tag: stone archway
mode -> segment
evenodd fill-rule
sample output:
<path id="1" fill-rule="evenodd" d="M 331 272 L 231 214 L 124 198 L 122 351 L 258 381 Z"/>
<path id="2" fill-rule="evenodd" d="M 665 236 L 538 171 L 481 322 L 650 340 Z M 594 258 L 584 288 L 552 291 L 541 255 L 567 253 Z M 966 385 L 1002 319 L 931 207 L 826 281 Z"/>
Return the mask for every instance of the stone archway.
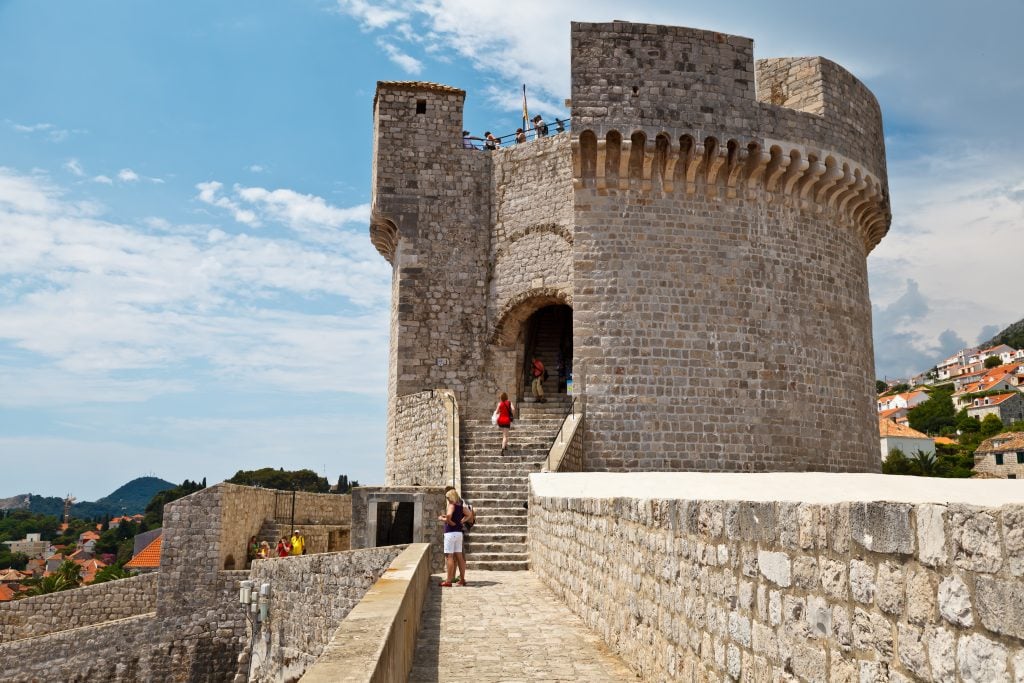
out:
<path id="1" fill-rule="evenodd" d="M 519 401 L 529 394 L 529 384 L 526 380 L 527 355 L 539 350 L 542 361 L 548 369 L 549 377 L 544 390 L 552 395 L 565 394 L 572 361 L 572 300 L 570 294 L 558 288 L 534 288 L 509 299 L 503 308 L 491 338 L 496 353 L 495 377 L 502 390 L 506 390 Z"/>

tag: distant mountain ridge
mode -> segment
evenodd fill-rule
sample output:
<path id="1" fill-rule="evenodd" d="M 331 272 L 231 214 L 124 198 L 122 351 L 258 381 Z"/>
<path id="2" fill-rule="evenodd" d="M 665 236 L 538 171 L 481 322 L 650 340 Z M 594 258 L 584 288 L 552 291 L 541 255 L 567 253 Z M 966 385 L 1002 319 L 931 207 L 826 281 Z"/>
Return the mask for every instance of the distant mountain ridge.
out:
<path id="1" fill-rule="evenodd" d="M 1005 344 L 1016 349 L 1024 348 L 1024 318 L 1005 328 L 990 340 L 981 346 L 987 348 L 1001 344 Z"/>
<path id="2" fill-rule="evenodd" d="M 75 518 L 98 518 L 108 515 L 112 517 L 123 515 L 143 514 L 146 506 L 156 493 L 176 487 L 174 483 L 155 477 L 140 477 L 121 486 L 110 494 L 92 502 L 85 501 L 73 504 L 71 512 Z M 59 497 L 45 497 L 32 494 L 23 494 L 0 500 L 0 509 L 26 509 L 24 501 L 28 500 L 27 510 L 36 513 L 53 515 L 59 517 L 63 515 L 64 501 Z"/>

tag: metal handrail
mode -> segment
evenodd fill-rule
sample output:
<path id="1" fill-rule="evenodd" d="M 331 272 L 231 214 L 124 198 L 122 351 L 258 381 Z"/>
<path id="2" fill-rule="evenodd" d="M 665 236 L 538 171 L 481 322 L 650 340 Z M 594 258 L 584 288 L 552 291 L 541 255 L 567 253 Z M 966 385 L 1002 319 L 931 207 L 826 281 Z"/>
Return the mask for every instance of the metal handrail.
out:
<path id="1" fill-rule="evenodd" d="M 556 444 L 560 443 L 564 443 L 563 431 L 567 421 L 570 416 L 575 419 L 575 407 L 577 398 L 574 394 L 572 398 L 568 409 L 564 415 L 558 431 L 552 441 L 548 449 L 547 462 L 548 469 L 550 470 L 550 455 Z"/>
<path id="2" fill-rule="evenodd" d="M 530 128 L 524 131 L 528 141 L 550 136 L 565 132 L 571 119 L 556 119 L 550 123 L 545 122 L 549 129 L 548 136 L 541 136 L 537 134 L 537 129 L 531 126 Z M 474 136 L 465 136 L 463 139 L 465 145 L 469 148 L 481 150 L 488 150 L 485 146 L 485 139 Z M 515 144 L 515 139 L 516 133 L 512 132 L 495 138 L 500 145 L 511 144 Z M 476 142 L 482 143 L 477 146 Z M 554 131 L 550 130 L 554 127 Z"/>
<path id="3" fill-rule="evenodd" d="M 455 436 L 456 422 L 458 419 L 458 413 L 454 397 L 449 394 L 444 394 L 445 398 L 451 405 L 452 424 L 451 435 L 452 447 L 451 451 L 452 463 L 452 486 L 459 490 L 462 488 L 456 484 L 456 460 L 458 456 L 459 448 L 458 442 Z"/>

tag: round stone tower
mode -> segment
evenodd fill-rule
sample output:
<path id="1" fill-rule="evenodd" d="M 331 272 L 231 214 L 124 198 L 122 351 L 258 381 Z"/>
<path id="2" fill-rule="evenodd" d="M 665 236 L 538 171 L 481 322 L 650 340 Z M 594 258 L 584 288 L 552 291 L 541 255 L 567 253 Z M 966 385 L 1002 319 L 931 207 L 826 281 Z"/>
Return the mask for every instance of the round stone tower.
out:
<path id="1" fill-rule="evenodd" d="M 874 96 L 846 70 L 821 57 L 754 60 L 752 40 L 703 30 L 616 22 L 572 25 L 572 135 L 575 199 L 574 280 L 574 353 L 586 396 L 585 470 L 878 471 L 880 466 L 873 400 L 873 355 L 866 257 L 888 229 L 890 220 L 881 114 Z"/>

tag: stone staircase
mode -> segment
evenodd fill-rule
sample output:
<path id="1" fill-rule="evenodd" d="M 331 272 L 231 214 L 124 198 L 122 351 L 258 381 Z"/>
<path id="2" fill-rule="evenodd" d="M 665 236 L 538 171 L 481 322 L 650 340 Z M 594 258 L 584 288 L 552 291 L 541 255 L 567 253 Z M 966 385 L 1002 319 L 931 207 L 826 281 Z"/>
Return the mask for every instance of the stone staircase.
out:
<path id="1" fill-rule="evenodd" d="M 527 570 L 528 566 L 526 543 L 527 526 L 528 474 L 541 470 L 553 439 L 570 404 L 566 396 L 552 396 L 548 402 L 541 404 L 522 403 L 516 406 L 518 414 L 510 436 L 510 446 L 505 456 L 501 456 L 501 433 L 488 420 L 463 420 L 460 449 L 462 454 L 462 494 L 478 513 L 478 520 L 472 531 L 466 532 L 465 549 L 468 568 L 482 570 Z"/>

